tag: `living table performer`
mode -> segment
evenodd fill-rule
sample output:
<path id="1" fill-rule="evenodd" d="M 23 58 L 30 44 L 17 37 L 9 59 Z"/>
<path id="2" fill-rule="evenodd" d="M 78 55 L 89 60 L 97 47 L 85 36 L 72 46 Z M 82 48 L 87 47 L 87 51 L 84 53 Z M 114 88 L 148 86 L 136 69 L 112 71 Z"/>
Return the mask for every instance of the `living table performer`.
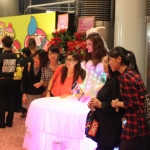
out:
<path id="1" fill-rule="evenodd" d="M 85 93 L 85 95 L 94 96 L 95 96 L 100 87 L 104 84 L 106 76 L 106 75 L 103 70 L 103 66 L 102 61 L 104 56 L 106 56 L 108 50 L 105 42 L 98 31 L 98 29 L 96 28 L 92 28 L 86 32 L 86 37 L 87 37 L 86 41 L 87 45 L 86 47 L 87 49 L 84 61 L 81 64 L 82 68 L 86 70 L 86 77 L 83 84 L 82 83 L 82 88 Z"/>

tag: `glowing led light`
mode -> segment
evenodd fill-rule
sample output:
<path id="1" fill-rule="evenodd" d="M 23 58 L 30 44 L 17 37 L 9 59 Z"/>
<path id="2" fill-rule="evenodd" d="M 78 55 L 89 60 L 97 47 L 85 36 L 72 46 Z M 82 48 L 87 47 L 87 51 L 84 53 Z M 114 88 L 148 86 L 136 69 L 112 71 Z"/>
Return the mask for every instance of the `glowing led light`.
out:
<path id="1" fill-rule="evenodd" d="M 92 75 L 94 72 L 95 71 L 91 71 Z"/>

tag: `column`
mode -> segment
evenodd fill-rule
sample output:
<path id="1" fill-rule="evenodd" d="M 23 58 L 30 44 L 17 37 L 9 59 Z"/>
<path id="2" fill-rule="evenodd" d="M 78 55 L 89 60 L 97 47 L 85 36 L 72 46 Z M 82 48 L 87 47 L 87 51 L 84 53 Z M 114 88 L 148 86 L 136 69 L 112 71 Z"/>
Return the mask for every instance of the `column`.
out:
<path id="1" fill-rule="evenodd" d="M 145 5 L 146 1 L 144 0 L 116 0 L 115 20 L 115 33 L 114 46 L 121 46 L 129 50 L 133 51 L 136 57 L 138 67 L 144 81 L 145 83 L 146 81 L 146 63 L 145 59 L 146 53 L 146 32 L 145 13 Z"/>
<path id="2" fill-rule="evenodd" d="M 0 17 L 15 16 L 19 14 L 19 0 L 0 0 Z"/>

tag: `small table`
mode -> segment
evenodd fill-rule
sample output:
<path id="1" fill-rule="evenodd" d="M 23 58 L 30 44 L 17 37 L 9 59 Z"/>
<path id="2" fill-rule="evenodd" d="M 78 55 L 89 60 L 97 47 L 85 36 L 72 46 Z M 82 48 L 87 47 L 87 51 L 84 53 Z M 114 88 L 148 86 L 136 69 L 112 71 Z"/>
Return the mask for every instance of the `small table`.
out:
<path id="1" fill-rule="evenodd" d="M 33 101 L 30 106 L 28 110 L 28 112 L 25 124 L 27 129 L 26 128 L 25 140 L 24 138 L 23 148 L 27 149 L 28 150 L 93 150 L 93 147 L 95 147 L 95 142 L 85 137 L 84 131 L 85 129 L 85 123 L 87 114 L 89 110 L 86 103 L 83 103 L 77 100 L 73 95 L 65 99 L 61 99 L 60 97 L 55 97 L 41 98 Z"/>

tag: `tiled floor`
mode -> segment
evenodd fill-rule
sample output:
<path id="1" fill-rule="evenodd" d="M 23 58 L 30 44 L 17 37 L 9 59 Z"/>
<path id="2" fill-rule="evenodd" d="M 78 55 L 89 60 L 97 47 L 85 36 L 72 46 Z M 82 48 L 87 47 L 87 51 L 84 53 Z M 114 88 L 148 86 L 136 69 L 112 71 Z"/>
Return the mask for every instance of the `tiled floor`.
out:
<path id="1" fill-rule="evenodd" d="M 25 132 L 25 119 L 20 118 L 21 113 L 15 113 L 14 118 L 14 122 L 12 127 L 5 127 L 4 129 L 0 128 L 0 150 L 23 150 L 23 148 L 22 148 Z"/>

